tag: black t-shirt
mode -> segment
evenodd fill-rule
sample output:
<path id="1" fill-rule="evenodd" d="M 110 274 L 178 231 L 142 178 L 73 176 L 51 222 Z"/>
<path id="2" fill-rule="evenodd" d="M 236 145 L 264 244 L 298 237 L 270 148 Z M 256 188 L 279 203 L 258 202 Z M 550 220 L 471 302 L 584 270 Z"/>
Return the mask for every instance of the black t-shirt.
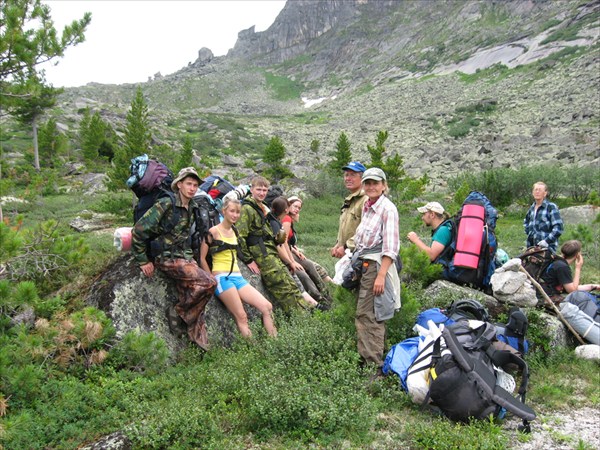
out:
<path id="1" fill-rule="evenodd" d="M 569 284 L 573 282 L 572 273 L 570 266 L 565 260 L 557 260 L 550 264 L 550 265 L 541 277 L 542 281 L 541 285 L 550 297 L 564 293 L 564 285 Z"/>

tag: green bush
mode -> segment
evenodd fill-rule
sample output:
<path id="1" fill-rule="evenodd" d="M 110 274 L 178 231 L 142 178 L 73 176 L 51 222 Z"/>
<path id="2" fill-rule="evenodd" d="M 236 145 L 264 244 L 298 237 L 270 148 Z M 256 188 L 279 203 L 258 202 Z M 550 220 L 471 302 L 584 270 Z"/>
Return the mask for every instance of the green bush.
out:
<path id="1" fill-rule="evenodd" d="M 402 274 L 405 281 L 409 283 L 425 287 L 441 277 L 442 270 L 442 266 L 438 264 L 431 264 L 430 260 L 428 255 L 413 244 L 405 246 L 402 246 L 400 250 L 403 264 Z"/>
<path id="2" fill-rule="evenodd" d="M 109 356 L 108 363 L 118 369 L 125 369 L 148 374 L 153 374 L 160 373 L 167 365 L 169 356 L 169 352 L 164 341 L 160 339 L 153 333 L 140 333 L 134 330 L 126 333 L 123 337 L 112 349 Z"/>
<path id="3" fill-rule="evenodd" d="M 452 450 L 458 448 L 468 450 L 502 450 L 508 448 L 510 441 L 507 435 L 503 433 L 501 425 L 496 424 L 493 420 L 473 422 L 470 426 L 445 420 L 432 423 L 416 423 L 410 429 L 412 443 L 418 448 L 434 449 L 439 450 Z"/>
<path id="4" fill-rule="evenodd" d="M 518 169 L 499 168 L 489 170 L 479 173 L 463 173 L 448 180 L 449 187 L 455 192 L 465 185 L 484 193 L 496 207 L 502 208 L 516 202 L 522 204 L 531 203 L 532 199 L 531 195 L 532 187 L 535 182 L 542 181 L 546 183 L 549 192 L 548 197 L 551 201 L 555 201 L 560 196 L 566 197 L 576 202 L 586 202 L 595 187 L 597 175 L 597 168 L 593 166 L 576 168 L 571 168 L 568 172 L 561 167 L 551 164 L 546 165 L 529 166 Z"/>
<path id="5" fill-rule="evenodd" d="M 13 256 L 6 261 L 7 273 L 10 278 L 17 281 L 24 280 L 34 281 L 40 292 L 48 291 L 65 281 L 65 278 L 74 276 L 79 270 L 79 264 L 84 256 L 89 252 L 89 247 L 83 238 L 78 238 L 70 234 L 65 234 L 64 230 L 59 228 L 59 223 L 55 220 L 50 220 L 36 226 L 32 229 L 22 231 L 22 241 L 21 248 L 13 251 Z M 14 235 L 10 240 L 15 240 Z"/>

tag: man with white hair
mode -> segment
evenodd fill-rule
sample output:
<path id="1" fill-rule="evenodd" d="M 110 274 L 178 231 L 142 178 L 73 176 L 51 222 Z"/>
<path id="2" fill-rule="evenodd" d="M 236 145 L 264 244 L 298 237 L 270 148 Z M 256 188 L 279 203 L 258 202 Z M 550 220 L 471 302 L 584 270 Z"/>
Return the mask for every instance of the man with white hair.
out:
<path id="1" fill-rule="evenodd" d="M 407 238 L 421 250 L 425 252 L 429 257 L 430 261 L 435 262 L 452 240 L 452 225 L 448 215 L 441 204 L 437 202 L 430 202 L 416 210 L 422 214 L 422 219 L 425 225 L 432 228 L 432 241 L 430 247 L 420 239 L 414 231 L 408 233 Z"/>

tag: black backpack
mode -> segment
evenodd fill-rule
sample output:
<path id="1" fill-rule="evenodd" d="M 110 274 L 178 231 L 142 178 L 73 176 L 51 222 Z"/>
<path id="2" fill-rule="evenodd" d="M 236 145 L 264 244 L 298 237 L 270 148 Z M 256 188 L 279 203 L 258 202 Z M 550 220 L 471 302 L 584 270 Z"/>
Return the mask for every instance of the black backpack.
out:
<path id="1" fill-rule="evenodd" d="M 564 260 L 564 258 L 547 248 L 543 248 L 536 246 L 527 248 L 525 252 L 518 256 L 524 269 L 529 273 L 534 280 L 541 284 L 544 284 L 543 275 L 546 274 L 551 265 L 556 261 L 560 260 Z"/>
<path id="2" fill-rule="evenodd" d="M 485 322 L 489 321 L 489 314 L 486 308 L 478 301 L 474 299 L 463 299 L 454 301 L 451 305 L 446 308 L 445 313 L 451 320 L 458 321 L 464 319 L 473 319 Z"/>
<path id="3" fill-rule="evenodd" d="M 179 213 L 174 207 L 176 201 L 175 196 L 171 188 L 171 184 L 174 178 L 172 171 L 164 164 L 143 154 L 143 155 L 131 159 L 130 172 L 130 176 L 126 182 L 127 186 L 133 191 L 137 198 L 137 202 L 134 207 L 133 212 L 133 225 L 159 200 L 168 197 L 170 200 L 174 212 L 169 223 L 165 224 L 165 232 L 169 233 L 179 221 Z M 150 240 L 147 245 L 147 255 L 152 261 L 160 252 L 160 246 L 159 242 L 155 240 Z"/>
<path id="4" fill-rule="evenodd" d="M 486 323 L 475 329 L 470 328 L 467 321 L 462 320 L 443 329 L 441 338 L 434 341 L 432 359 L 430 367 L 430 386 L 424 405 L 430 400 L 449 418 L 456 421 L 467 422 L 471 419 L 487 419 L 491 416 L 502 418 L 506 411 L 523 418 L 523 431 L 530 431 L 529 421 L 534 420 L 536 416 L 535 412 L 524 403 L 529 377 L 529 371 L 526 362 L 513 352 L 495 349 L 491 344 L 495 337 L 496 330 L 492 324 Z M 502 386 L 502 373 L 496 370 L 494 366 L 501 368 L 518 367 L 521 374 L 521 382 L 518 390 L 519 398 L 515 397 Z"/>
<path id="5" fill-rule="evenodd" d="M 198 205 L 194 222 L 191 231 L 191 246 L 197 261 L 199 262 L 200 248 L 203 243 L 208 243 L 207 237 L 210 228 L 219 224 L 222 220 L 221 216 L 213 199 L 207 193 L 199 190 L 197 194 L 194 197 L 194 202 Z"/>
<path id="6" fill-rule="evenodd" d="M 519 352 L 522 355 L 527 354 L 529 349 L 529 343 L 526 338 L 526 334 L 528 329 L 528 320 L 526 314 L 521 309 L 516 306 L 510 308 L 508 315 L 508 320 L 506 324 L 495 324 L 496 330 L 496 336 L 498 340 L 509 345 Z"/>
<path id="7" fill-rule="evenodd" d="M 266 205 L 270 208 L 272 203 L 275 198 L 282 196 L 284 196 L 284 192 L 282 187 L 278 185 L 271 185 L 268 190 L 267 194 L 263 202 Z"/>
<path id="8" fill-rule="evenodd" d="M 151 159 L 145 154 L 131 159 L 130 172 L 130 176 L 126 182 L 127 186 L 133 191 L 138 200 L 134 208 L 133 215 L 133 220 L 134 224 L 155 204 L 158 199 L 169 196 L 174 200 L 174 196 L 171 187 L 174 176 L 170 169 L 164 164 L 155 159 Z"/>

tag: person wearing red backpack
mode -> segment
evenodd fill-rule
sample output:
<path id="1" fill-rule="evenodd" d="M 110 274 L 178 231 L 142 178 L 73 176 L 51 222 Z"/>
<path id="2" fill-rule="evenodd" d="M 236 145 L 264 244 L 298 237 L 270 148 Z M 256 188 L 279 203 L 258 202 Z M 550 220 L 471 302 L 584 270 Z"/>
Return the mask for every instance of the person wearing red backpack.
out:
<path id="1" fill-rule="evenodd" d="M 151 278 L 157 268 L 176 282 L 179 301 L 174 308 L 177 314 L 186 324 L 189 338 L 203 349 L 208 350 L 208 338 L 204 316 L 205 307 L 215 291 L 216 282 L 213 276 L 200 268 L 194 259 L 189 237 L 192 225 L 196 219 L 197 206 L 193 199 L 202 180 L 192 166 L 181 170 L 170 186 L 175 194 L 175 203 L 168 197 L 161 198 L 137 221 L 132 231 L 132 253 L 143 274 Z M 159 245 L 158 255 L 152 262 L 147 255 L 147 245 L 150 240 L 155 240 Z"/>
<path id="2" fill-rule="evenodd" d="M 422 220 L 426 226 L 432 228 L 432 234 L 431 245 L 429 246 L 420 239 L 414 231 L 408 233 L 407 238 L 430 257 L 430 261 L 435 262 L 444 250 L 452 242 L 452 234 L 450 218 L 440 203 L 436 202 L 430 202 L 422 207 L 417 208 L 417 211 L 422 214 Z"/>

